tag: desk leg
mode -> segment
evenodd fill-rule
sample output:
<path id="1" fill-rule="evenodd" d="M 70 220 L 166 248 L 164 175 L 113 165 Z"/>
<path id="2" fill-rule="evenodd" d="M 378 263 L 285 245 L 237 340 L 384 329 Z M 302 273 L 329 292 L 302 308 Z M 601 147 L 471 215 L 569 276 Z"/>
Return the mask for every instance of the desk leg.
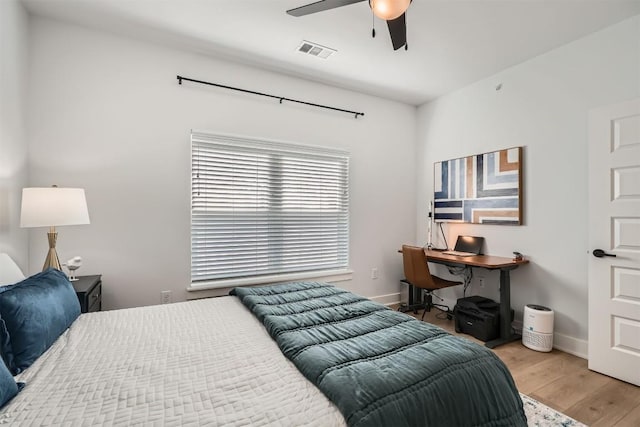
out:
<path id="1" fill-rule="evenodd" d="M 398 311 L 404 312 L 413 311 L 416 315 L 418 312 L 418 310 L 424 308 L 424 304 L 422 302 L 422 289 L 414 286 L 405 281 L 402 281 L 408 285 L 408 304 L 402 304 Z"/>
<path id="2" fill-rule="evenodd" d="M 485 346 L 489 348 L 494 348 L 500 345 L 519 340 L 522 336 L 512 333 L 511 322 L 510 287 L 510 276 L 509 269 L 500 269 L 500 337 L 496 339 L 486 342 Z"/>

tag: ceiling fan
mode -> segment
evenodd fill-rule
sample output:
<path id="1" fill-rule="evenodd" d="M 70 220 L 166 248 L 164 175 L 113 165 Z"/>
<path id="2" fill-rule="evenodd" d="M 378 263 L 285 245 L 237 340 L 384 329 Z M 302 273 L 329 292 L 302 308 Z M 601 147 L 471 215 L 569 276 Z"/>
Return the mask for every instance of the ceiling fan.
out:
<path id="1" fill-rule="evenodd" d="M 403 46 L 408 49 L 406 38 L 406 24 L 405 13 L 412 0 L 368 0 L 373 13 L 380 18 L 386 20 L 394 50 L 397 50 Z M 298 17 L 328 10 L 360 2 L 366 0 L 323 0 L 292 9 L 286 11 L 287 14 Z M 375 37 L 375 28 L 372 32 L 372 36 Z"/>

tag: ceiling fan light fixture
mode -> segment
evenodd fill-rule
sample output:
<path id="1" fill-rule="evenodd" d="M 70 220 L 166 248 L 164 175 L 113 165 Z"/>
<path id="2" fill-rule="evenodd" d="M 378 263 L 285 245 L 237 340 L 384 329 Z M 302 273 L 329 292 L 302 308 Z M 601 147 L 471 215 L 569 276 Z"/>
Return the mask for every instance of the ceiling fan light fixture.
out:
<path id="1" fill-rule="evenodd" d="M 370 0 L 370 6 L 375 16 L 381 19 L 386 20 L 392 20 L 397 18 L 401 16 L 408 8 L 411 0 Z"/>

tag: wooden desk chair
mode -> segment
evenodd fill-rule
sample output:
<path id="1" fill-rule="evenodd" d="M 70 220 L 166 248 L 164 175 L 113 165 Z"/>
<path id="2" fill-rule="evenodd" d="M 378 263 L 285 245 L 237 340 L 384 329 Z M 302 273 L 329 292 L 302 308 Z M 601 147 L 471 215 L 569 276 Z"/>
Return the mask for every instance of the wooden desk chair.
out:
<path id="1" fill-rule="evenodd" d="M 433 291 L 451 286 L 462 285 L 461 282 L 450 281 L 431 274 L 428 265 L 426 255 L 422 247 L 403 245 L 402 250 L 405 279 L 404 282 L 423 290 L 425 294 L 421 306 L 424 310 L 422 317 L 424 320 L 424 315 L 434 307 L 446 313 L 448 320 L 452 318 L 448 307 L 441 304 L 433 303 Z"/>

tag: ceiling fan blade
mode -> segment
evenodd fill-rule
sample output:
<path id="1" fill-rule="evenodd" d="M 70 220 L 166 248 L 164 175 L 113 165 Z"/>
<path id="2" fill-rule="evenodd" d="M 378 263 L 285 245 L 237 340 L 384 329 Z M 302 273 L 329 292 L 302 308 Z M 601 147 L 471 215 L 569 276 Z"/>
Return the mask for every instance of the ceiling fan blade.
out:
<path id="1" fill-rule="evenodd" d="M 332 9 L 356 3 L 364 1 L 365 0 L 323 0 L 292 9 L 286 11 L 287 14 L 297 17 L 315 13 Z"/>
<path id="2" fill-rule="evenodd" d="M 406 44 L 406 22 L 405 15 L 404 13 L 396 19 L 386 21 L 388 26 L 394 51 L 397 50 Z"/>

